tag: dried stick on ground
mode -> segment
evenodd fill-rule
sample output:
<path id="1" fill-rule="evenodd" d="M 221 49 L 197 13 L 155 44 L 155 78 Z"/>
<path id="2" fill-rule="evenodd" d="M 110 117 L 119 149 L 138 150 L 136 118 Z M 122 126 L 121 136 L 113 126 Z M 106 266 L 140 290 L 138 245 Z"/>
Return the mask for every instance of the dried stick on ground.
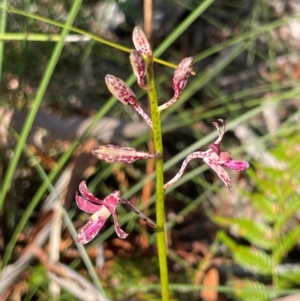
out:
<path id="1" fill-rule="evenodd" d="M 66 290 L 79 300 L 88 301 L 109 301 L 109 299 L 104 296 L 88 281 L 82 276 L 78 273 L 67 266 L 63 264 L 55 264 L 48 258 L 47 253 L 37 246 L 35 249 L 34 247 L 34 252 L 38 258 L 44 265 L 47 269 L 49 278 L 54 281 L 61 287 Z"/>
<path id="2" fill-rule="evenodd" d="M 95 139 L 88 139 L 76 153 L 74 161 L 70 163 L 64 171 L 55 185 L 55 192 L 51 193 L 46 199 L 44 203 L 42 215 L 43 217 L 50 209 L 54 215 L 50 230 L 49 245 L 49 256 L 51 261 L 55 263 L 59 261 L 61 237 L 63 213 L 62 205 L 69 208 L 74 198 L 74 194 L 83 178 L 87 173 L 91 172 L 91 168 L 96 164 L 97 158 L 92 155 L 92 151 L 98 144 Z M 58 297 L 60 291 L 58 286 L 55 282 L 51 282 L 49 288 L 49 289 L 53 297 Z"/>
<path id="3" fill-rule="evenodd" d="M 48 217 L 44 222 L 44 226 L 38 233 L 32 242 L 32 243 L 27 246 L 23 252 L 21 257 L 13 264 L 7 266 L 1 271 L 0 276 L 0 300 L 2 300 L 2 297 L 5 291 L 11 287 L 17 279 L 21 273 L 25 270 L 35 257 L 34 253 L 32 251 L 32 245 L 43 246 L 48 238 L 50 229 L 49 225 L 51 224 L 52 220 L 52 216 L 48 216 Z"/>

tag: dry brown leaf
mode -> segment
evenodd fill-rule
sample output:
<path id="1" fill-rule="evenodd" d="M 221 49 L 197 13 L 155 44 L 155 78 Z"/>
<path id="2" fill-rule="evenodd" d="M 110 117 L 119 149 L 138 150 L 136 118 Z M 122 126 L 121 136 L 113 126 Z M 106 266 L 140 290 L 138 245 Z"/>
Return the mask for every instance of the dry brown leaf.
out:
<path id="1" fill-rule="evenodd" d="M 205 286 L 218 286 L 219 284 L 219 274 L 217 268 L 213 267 L 211 267 L 207 272 L 204 277 L 202 285 Z M 201 291 L 200 295 L 203 300 L 208 301 L 214 301 L 218 300 L 218 291 L 212 288 L 205 288 Z"/>

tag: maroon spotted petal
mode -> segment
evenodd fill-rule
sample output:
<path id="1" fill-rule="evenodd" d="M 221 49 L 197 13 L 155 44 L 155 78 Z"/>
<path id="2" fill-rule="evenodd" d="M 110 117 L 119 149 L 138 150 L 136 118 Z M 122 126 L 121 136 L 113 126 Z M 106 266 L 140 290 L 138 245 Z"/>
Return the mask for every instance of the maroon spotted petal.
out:
<path id="1" fill-rule="evenodd" d="M 90 217 L 88 222 L 86 224 L 81 230 L 78 234 L 76 239 L 76 243 L 81 244 L 85 244 L 89 242 L 96 236 L 103 226 L 107 219 L 111 214 L 108 209 L 104 206 L 100 210 L 96 212 Z"/>
<path id="2" fill-rule="evenodd" d="M 128 105 L 136 104 L 137 101 L 134 92 L 127 85 L 124 81 L 119 78 L 109 74 L 105 76 L 105 78 L 106 84 L 109 90 L 117 99 L 123 103 L 123 104 Z"/>
<path id="3" fill-rule="evenodd" d="M 186 57 L 188 58 L 184 58 L 179 64 L 177 68 L 174 73 L 173 82 L 173 88 L 176 92 L 176 90 L 180 90 L 180 91 L 184 89 L 186 85 L 191 72 L 192 72 L 192 69 L 193 57 Z"/>
<path id="4" fill-rule="evenodd" d="M 79 195 L 77 191 L 76 193 L 76 197 L 75 197 L 77 205 L 82 211 L 89 213 L 94 213 L 102 208 L 103 205 L 99 205 L 95 204 L 80 196 Z"/>
<path id="5" fill-rule="evenodd" d="M 112 215 L 114 219 L 115 230 L 117 234 L 121 239 L 124 239 L 129 235 L 121 229 L 116 215 L 116 208 L 118 204 L 120 197 L 120 193 L 119 191 L 115 191 L 105 198 L 103 202 L 105 206 L 109 211 Z"/>
<path id="6" fill-rule="evenodd" d="M 143 88 L 144 87 L 146 86 L 144 82 L 144 77 L 146 76 L 147 72 L 147 66 L 145 61 L 141 53 L 136 50 L 132 49 L 130 53 L 130 62 L 132 66 L 133 70 L 134 73 L 137 78 L 137 82 L 139 86 Z"/>
<path id="7" fill-rule="evenodd" d="M 86 182 L 84 181 L 82 181 L 79 186 L 79 190 L 82 196 L 82 197 L 91 202 L 98 204 L 102 204 L 103 202 L 103 201 L 99 199 L 92 194 L 87 187 Z"/>
<path id="8" fill-rule="evenodd" d="M 92 150 L 92 154 L 96 156 L 98 159 L 103 160 L 110 163 L 118 162 L 127 163 L 131 163 L 137 160 L 142 159 L 152 159 L 156 158 L 160 156 L 160 153 L 152 154 L 147 152 L 139 151 L 133 148 L 127 147 L 122 147 L 115 145 L 110 144 L 106 145 L 102 145 Z"/>
<path id="9" fill-rule="evenodd" d="M 151 57 L 152 55 L 152 51 L 149 43 L 145 34 L 140 27 L 136 26 L 134 29 L 133 34 L 133 42 L 136 50 L 142 54 L 143 54 L 148 57 Z"/>
<path id="10" fill-rule="evenodd" d="M 110 215 L 113 215 L 116 233 L 122 239 L 126 238 L 129 235 L 123 231 L 120 227 L 117 219 L 116 212 L 116 208 L 120 202 L 120 191 L 115 191 L 105 198 L 103 201 L 95 197 L 88 189 L 84 180 L 79 186 L 79 191 L 76 192 L 76 202 L 79 208 L 84 211 L 90 213 L 94 213 L 90 216 L 89 220 L 79 233 L 76 240 L 76 243 L 83 244 L 87 243 L 93 239 L 101 229 L 106 221 Z"/>

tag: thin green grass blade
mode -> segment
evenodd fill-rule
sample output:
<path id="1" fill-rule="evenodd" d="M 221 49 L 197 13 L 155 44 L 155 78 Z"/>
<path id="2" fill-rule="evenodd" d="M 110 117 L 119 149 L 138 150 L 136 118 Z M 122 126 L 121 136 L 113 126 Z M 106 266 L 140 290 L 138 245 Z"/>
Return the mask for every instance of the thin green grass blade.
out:
<path id="1" fill-rule="evenodd" d="M 194 63 L 195 63 L 219 51 L 220 51 L 226 47 L 231 46 L 256 36 L 260 34 L 271 30 L 281 26 L 294 20 L 300 19 L 300 13 L 295 15 L 271 22 L 266 25 L 253 29 L 238 36 L 228 40 L 223 43 L 219 44 L 208 49 L 202 52 L 194 57 Z M 59 27 L 68 28 L 69 30 L 83 35 L 101 43 L 112 47 L 129 53 L 130 49 L 116 43 L 109 41 L 98 36 L 77 28 L 71 26 L 67 27 L 65 24 L 40 16 L 36 14 L 24 11 L 10 6 L 7 10 L 9 12 L 18 14 L 27 17 L 31 18 Z M 177 66 L 173 64 L 164 61 L 154 57 L 154 62 L 156 62 L 168 66 L 172 68 L 176 68 Z M 169 42 L 170 43 L 174 42 L 171 39 L 168 43 L 164 42 L 162 43 L 166 44 L 161 50 L 158 48 L 159 51 L 165 51 L 162 49 L 169 46 Z M 4 9 L 4 5 L 0 5 L 0 8 Z"/>
<path id="2" fill-rule="evenodd" d="M 217 131 L 215 131 L 208 135 L 207 135 L 202 139 L 194 143 L 186 148 L 181 152 L 172 158 L 164 164 L 164 170 L 168 170 L 170 168 L 176 163 L 184 158 L 191 153 L 209 143 L 214 140 L 217 136 Z M 262 104 L 261 106 L 256 107 L 240 116 L 229 122 L 226 125 L 227 131 L 233 128 L 237 125 L 246 121 L 261 113 L 264 108 Z M 276 103 L 281 101 L 285 99 L 289 99 L 291 97 L 297 97 L 300 93 L 299 89 L 294 89 L 291 91 L 289 91 L 284 94 L 273 98 L 273 102 Z"/>
<path id="3" fill-rule="evenodd" d="M 181 96 L 179 100 L 171 107 L 167 111 L 163 116 L 164 118 L 176 110 L 178 110 L 178 108 L 184 102 L 191 97 L 194 93 L 200 89 L 205 85 L 213 78 L 223 70 L 227 66 L 239 55 L 247 48 L 247 43 L 246 43 L 235 46 L 232 50 L 229 55 L 228 55 L 215 65 L 213 69 L 208 69 L 198 74 L 189 84 L 188 88 L 183 91 Z"/>
<path id="4" fill-rule="evenodd" d="M 0 14 L 0 36 L 3 34 L 5 34 L 6 28 L 7 12 L 8 2 L 7 0 L 3 0 L 2 5 L 3 5 L 3 9 L 1 9 Z M 4 41 L 0 39 L 0 81 L 2 77 L 2 72 L 4 57 Z"/>
<path id="5" fill-rule="evenodd" d="M 274 21 L 262 26 L 255 28 L 237 36 L 233 38 L 229 39 L 222 43 L 216 45 L 202 52 L 194 57 L 194 63 L 198 62 L 211 55 L 220 51 L 226 47 L 235 45 L 236 44 L 252 38 L 261 34 L 272 30 L 294 20 L 300 19 L 300 14 L 296 14 L 291 16 Z"/>
<path id="6" fill-rule="evenodd" d="M 30 18 L 44 22 L 48 24 L 49 24 L 69 30 L 90 38 L 98 42 L 116 49 L 118 49 L 125 52 L 130 52 L 130 48 L 126 47 L 114 42 L 107 40 L 96 35 L 80 29 L 71 26 L 67 26 L 67 24 L 55 21 L 39 15 L 18 9 L 16 8 L 10 7 L 6 9 L 9 12 L 14 13 Z M 177 65 L 175 65 L 157 58 L 152 59 L 156 62 L 172 68 L 177 68 Z M 28 34 L 28 37 L 34 39 L 38 39 L 39 37 L 34 34 Z M 57 39 L 57 35 L 49 35 L 49 38 Z M 20 35 L 16 34 L 17 40 L 22 39 L 22 33 L 20 37 Z M 4 9 L 4 5 L 0 5 L 0 8 Z M 41 37 L 42 39 L 45 37 Z M 9 33 L 12 34 L 14 33 Z"/>
<path id="7" fill-rule="evenodd" d="M 7 264 L 15 245 L 17 241 L 18 235 L 24 228 L 33 211 L 38 204 L 40 200 L 43 196 L 48 186 L 47 182 L 43 182 L 33 197 L 26 211 L 23 215 L 12 236 L 9 242 L 6 247 L 6 250 L 3 257 L 3 267 Z M 56 168 L 50 173 L 48 177 L 51 183 L 56 177 L 65 165 L 68 160 L 74 151 L 80 140 L 86 137 L 93 126 L 100 118 L 106 114 L 109 109 L 113 106 L 116 100 L 114 98 L 110 98 L 108 101 L 96 115 L 95 114 L 94 120 L 83 135 L 75 140 L 73 142 L 67 152 L 62 155 L 57 164 Z"/>
<path id="8" fill-rule="evenodd" d="M 45 92 L 50 80 L 55 67 L 59 58 L 61 52 L 64 45 L 64 41 L 69 31 L 68 27 L 72 25 L 74 21 L 81 4 L 81 0 L 75 0 L 72 6 L 71 11 L 66 23 L 66 28 L 63 29 L 61 36 L 61 40 L 56 45 L 49 62 L 46 70 L 40 84 L 35 100 L 31 109 L 30 110 L 23 128 L 20 137 L 20 139 L 15 149 L 13 157 L 9 164 L 8 169 L 5 175 L 3 183 L 1 188 L 0 201 L 0 211 L 2 211 L 3 206 L 7 191 L 13 178 L 14 173 L 21 154 L 27 138 L 30 131 L 37 112 L 42 101 Z"/>
<path id="9" fill-rule="evenodd" d="M 30 33 L 25 33 L 27 32 L 21 33 L 13 33 L 7 32 L 5 33 L 0 33 L 0 41 L 28 41 L 49 42 L 57 42 L 61 39 L 61 35 L 59 34 L 50 34 Z M 85 36 L 79 35 L 68 35 L 65 41 L 74 42 L 90 40 L 90 38 Z M 69 36 L 69 41 L 68 39 Z"/>
<path id="10" fill-rule="evenodd" d="M 59 202 L 61 203 L 60 198 L 46 173 L 40 164 L 35 158 L 35 157 L 27 147 L 28 146 L 24 146 L 24 152 L 26 156 L 34 162 L 33 166 L 37 171 L 40 176 L 42 181 L 46 184 L 49 192 L 54 194 Z M 82 245 L 76 245 L 81 255 L 82 259 L 85 264 L 93 282 L 100 291 L 104 294 L 104 291 L 98 277 L 90 258 L 85 249 Z M 63 215 L 64 221 L 70 232 L 70 233 L 74 240 L 76 239 L 77 233 L 75 228 L 67 212 L 62 205 Z M 33 198 L 24 212 L 24 215 L 29 218 L 31 216 L 33 209 L 32 203 L 34 200 Z M 12 237 L 12 240 L 15 241 L 23 229 L 18 225 Z M 15 139 L 18 141 L 20 138 L 18 134 L 10 129 Z M 9 246 L 9 250 L 13 250 L 10 248 L 15 246 L 13 245 Z M 28 219 L 24 219 L 27 224 Z"/>
<path id="11" fill-rule="evenodd" d="M 195 20 L 196 19 L 216 0 L 205 0 L 199 4 L 197 8 L 193 10 L 190 14 L 178 27 L 174 29 L 170 35 L 160 44 L 154 52 L 154 55 L 158 57 L 179 37 Z"/>
<path id="12" fill-rule="evenodd" d="M 8 2 L 7 0 L 3 0 L 2 4 L 3 8 L 0 12 L 0 35 L 5 34 L 6 26 L 7 12 Z M 4 55 L 3 57 L 4 51 L 4 40 L 3 42 L 0 38 L 0 81 L 2 77 L 2 71 L 3 63 Z"/>

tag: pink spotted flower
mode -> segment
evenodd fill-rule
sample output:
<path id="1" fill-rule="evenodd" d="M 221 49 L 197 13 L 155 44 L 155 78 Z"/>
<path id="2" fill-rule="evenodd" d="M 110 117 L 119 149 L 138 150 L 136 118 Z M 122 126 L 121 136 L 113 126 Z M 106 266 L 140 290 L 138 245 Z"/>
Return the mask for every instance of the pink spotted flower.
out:
<path id="1" fill-rule="evenodd" d="M 219 132 L 219 136 L 214 143 L 210 145 L 208 150 L 203 152 L 199 151 L 193 153 L 186 157 L 179 171 L 174 178 L 164 185 L 165 190 L 166 189 L 173 185 L 177 181 L 179 180 L 183 173 L 188 163 L 193 159 L 200 158 L 216 172 L 219 177 L 231 191 L 232 189 L 231 180 L 229 176 L 224 167 L 240 171 L 247 169 L 249 166 L 248 162 L 245 161 L 233 160 L 232 159 L 229 152 L 221 152 L 220 145 L 224 135 L 226 127 L 225 121 L 221 119 L 217 120 L 222 123 L 223 127 L 221 131 L 217 122 L 212 122 Z"/>
<path id="2" fill-rule="evenodd" d="M 94 196 L 88 189 L 85 181 L 82 181 L 79 186 L 79 191 L 76 192 L 76 202 L 79 208 L 85 212 L 92 213 L 88 221 L 80 231 L 77 236 L 76 243 L 81 244 L 85 244 L 91 241 L 99 232 L 105 223 L 108 218 L 112 215 L 114 220 L 115 231 L 119 238 L 124 239 L 129 235 L 121 229 L 116 215 L 116 207 L 119 205 L 125 205 L 151 227 L 156 229 L 156 224 L 154 221 L 147 217 L 130 203 L 129 201 L 120 197 L 120 191 L 115 191 L 110 194 L 103 200 L 101 200 Z"/>
<path id="3" fill-rule="evenodd" d="M 113 216 L 116 234 L 121 238 L 124 239 L 129 235 L 121 229 L 118 222 L 116 214 L 116 208 L 119 202 L 120 196 L 120 191 L 115 191 L 106 197 L 103 201 L 94 196 L 88 189 L 84 180 L 79 186 L 79 191 L 76 192 L 76 202 L 79 208 L 84 211 L 88 213 L 92 213 L 88 221 L 79 233 L 76 239 L 76 243 L 81 244 L 85 244 L 89 242 L 96 236 L 103 226 L 111 214 Z"/>

